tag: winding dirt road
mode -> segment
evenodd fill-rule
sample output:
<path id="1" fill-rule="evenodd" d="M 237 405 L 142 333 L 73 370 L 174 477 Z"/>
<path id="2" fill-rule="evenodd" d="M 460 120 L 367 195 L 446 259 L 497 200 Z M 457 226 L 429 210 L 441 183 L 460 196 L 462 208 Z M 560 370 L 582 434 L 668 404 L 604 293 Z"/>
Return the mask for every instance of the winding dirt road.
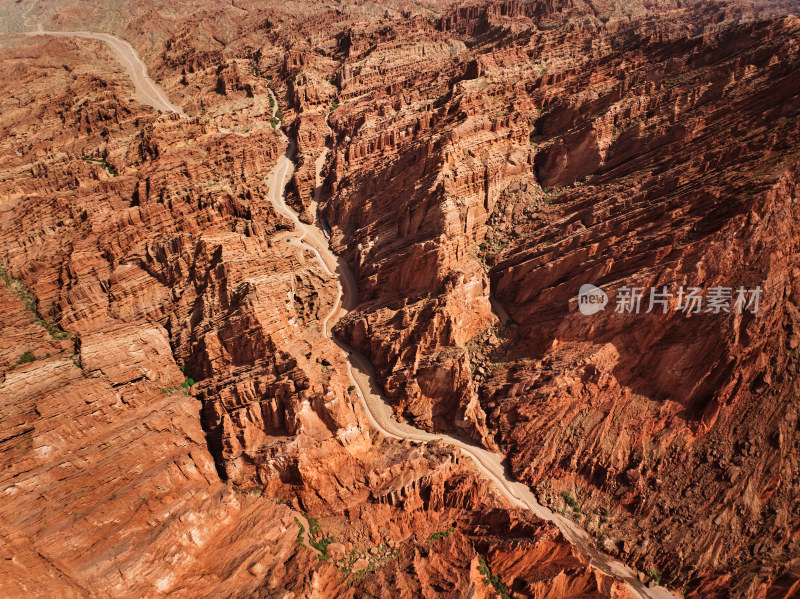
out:
<path id="1" fill-rule="evenodd" d="M 173 112 L 178 114 L 183 118 L 188 118 L 181 108 L 171 103 L 162 88 L 147 75 L 146 67 L 130 43 L 107 33 L 45 31 L 40 28 L 36 31 L 27 33 L 30 35 L 45 35 L 65 37 L 79 37 L 103 41 L 114 51 L 134 85 L 136 100 L 143 104 L 148 105 L 163 112 Z"/>
<path id="2" fill-rule="evenodd" d="M 294 167 L 292 160 L 296 145 L 281 132 L 289 144 L 286 153 L 280 157 L 269 178 L 269 199 L 277 211 L 291 220 L 294 224 L 296 235 L 288 241 L 314 252 L 327 273 L 336 279 L 339 290 L 338 299 L 322 325 L 324 335 L 332 339 L 341 350 L 346 361 L 350 381 L 356 387 L 360 400 L 371 425 L 386 437 L 424 442 L 438 439 L 461 449 L 463 453 L 471 458 L 480 472 L 490 479 L 513 506 L 529 510 L 540 518 L 555 523 L 568 541 L 590 557 L 593 566 L 606 573 L 626 581 L 632 592 L 644 599 L 675 599 L 674 595 L 662 587 L 648 588 L 639 581 L 631 568 L 596 549 L 589 534 L 563 515 L 554 513 L 540 504 L 527 486 L 512 479 L 503 464 L 501 456 L 448 435 L 423 431 L 393 419 L 391 409 L 382 394 L 370 362 L 334 336 L 331 331 L 331 325 L 355 307 L 358 301 L 358 291 L 355 276 L 345 261 L 330 250 L 327 239 L 318 225 L 305 225 L 285 203 L 284 190 Z M 170 103 L 164 91 L 147 76 L 145 66 L 129 43 L 108 34 L 83 32 L 52 32 L 40 31 L 31 34 L 87 37 L 104 41 L 117 53 L 133 81 L 137 97 L 143 102 L 163 110 L 186 116 L 179 108 Z M 317 180 L 324 160 L 317 160 Z"/>
<path id="3" fill-rule="evenodd" d="M 513 506 L 529 510 L 538 517 L 556 525 L 568 541 L 591 558 L 592 565 L 602 571 L 625 581 L 633 593 L 645 599 L 675 599 L 674 595 L 663 587 L 648 588 L 639 581 L 636 572 L 628 566 L 595 549 L 592 537 L 572 520 L 541 505 L 527 486 L 512 479 L 503 464 L 503 456 L 445 434 L 426 432 L 393 419 L 392 412 L 379 387 L 372 364 L 365 357 L 348 346 L 331 332 L 332 325 L 358 304 L 358 291 L 355 276 L 345 261 L 330 250 L 328 242 L 319 224 L 309 225 L 300 221 L 296 213 L 285 204 L 284 190 L 293 170 L 292 156 L 295 150 L 294 142 L 283 136 L 289 144 L 285 155 L 280 157 L 270 177 L 269 199 L 277 211 L 291 220 L 299 237 L 290 238 L 289 242 L 314 251 L 327 273 L 336 277 L 339 290 L 338 300 L 323 322 L 323 333 L 341 349 L 347 362 L 348 376 L 355 387 L 369 421 L 373 427 L 387 437 L 420 441 L 442 440 L 458 448 L 472 459 L 479 471 L 492 481 Z M 317 180 L 322 165 L 317 162 Z"/>

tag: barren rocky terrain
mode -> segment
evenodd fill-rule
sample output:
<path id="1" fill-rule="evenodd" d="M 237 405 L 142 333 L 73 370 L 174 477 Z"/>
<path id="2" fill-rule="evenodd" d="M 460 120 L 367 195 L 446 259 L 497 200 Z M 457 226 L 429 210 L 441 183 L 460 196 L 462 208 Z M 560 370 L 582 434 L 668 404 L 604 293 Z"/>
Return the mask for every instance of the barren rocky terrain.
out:
<path id="1" fill-rule="evenodd" d="M 800 168 L 800 6 L 797 2 L 603 1 L 372 3 L 251 2 L 166 4 L 153 0 L 102 5 L 4 1 L 0 9 L 0 305 L 0 515 L 0 595 L 11 597 L 640 597 L 658 587 L 683 597 L 789 598 L 800 595 L 800 265 L 798 191 Z M 396 420 L 441 436 L 442 441 L 411 441 L 381 436 L 349 374 L 352 363 L 328 335 L 327 320 L 341 297 L 337 283 L 273 200 L 281 191 L 304 223 L 317 223 L 355 276 L 359 299 L 332 328 L 342 345 L 366 357 Z M 614 292 L 622 287 L 761 287 L 759 310 L 686 315 L 672 301 L 664 312 L 616 313 Z M 505 456 L 508 477 L 529 487 L 541 503 L 589 532 L 596 556 L 570 542 L 559 527 L 516 505 L 448 439 L 457 438 Z M 128 41 L 180 114 L 148 106 L 112 48 L 98 39 L 24 34 L 36 30 L 104 32 Z M 588 317 L 577 310 L 577 290 L 589 282 L 612 298 L 607 310 Z M 636 586 L 600 567 L 607 559 L 639 572 Z"/>

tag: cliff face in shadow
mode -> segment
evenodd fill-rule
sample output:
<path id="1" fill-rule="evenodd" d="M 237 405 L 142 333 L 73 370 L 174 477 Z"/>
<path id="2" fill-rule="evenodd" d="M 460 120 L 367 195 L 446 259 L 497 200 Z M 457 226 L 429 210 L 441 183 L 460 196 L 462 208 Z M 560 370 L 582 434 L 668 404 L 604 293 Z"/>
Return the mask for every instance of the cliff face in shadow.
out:
<path id="1" fill-rule="evenodd" d="M 408 30 L 427 30 L 423 42 L 398 43 L 398 35 L 350 37 L 348 50 L 355 66 L 341 68 L 341 97 L 367 93 L 377 107 L 359 101 L 335 109 L 330 119 L 338 138 L 325 213 L 336 226 L 334 240 L 357 268 L 363 292 L 360 311 L 340 326 L 340 333 L 370 356 L 399 415 L 431 430 L 451 430 L 507 452 L 515 476 L 531 484 L 551 507 L 570 509 L 561 493 L 577 497 L 583 522 L 609 550 L 694 592 L 749 596 L 770 585 L 764 564 L 781 571 L 795 557 L 797 428 L 796 407 L 798 223 L 796 216 L 798 161 L 798 17 L 745 18 L 735 8 L 697 4 L 687 8 L 665 7 L 627 19 L 567 18 L 557 24 L 518 6 L 458 10 L 437 25 L 409 23 Z M 731 288 L 730 311 L 692 315 L 679 311 L 679 288 Z M 577 310 L 577 292 L 585 282 L 601 286 L 611 297 L 607 310 L 588 318 Z M 616 313 L 617 290 L 626 286 L 645 290 L 640 314 Z M 734 310 L 738 288 L 762 290 L 757 313 Z M 650 288 L 672 294 L 665 314 L 660 303 L 647 315 Z"/>

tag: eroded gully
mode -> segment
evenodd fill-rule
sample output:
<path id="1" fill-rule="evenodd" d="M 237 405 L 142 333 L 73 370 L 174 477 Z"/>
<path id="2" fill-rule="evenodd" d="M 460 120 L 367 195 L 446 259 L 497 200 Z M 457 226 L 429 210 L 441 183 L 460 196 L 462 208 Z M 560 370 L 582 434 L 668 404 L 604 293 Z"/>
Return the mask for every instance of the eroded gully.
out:
<path id="1" fill-rule="evenodd" d="M 278 160 L 269 177 L 269 200 L 278 212 L 292 221 L 297 235 L 291 242 L 305 247 L 313 251 L 325 271 L 337 282 L 338 294 L 334 307 L 322 322 L 323 334 L 336 344 L 347 364 L 348 376 L 354 386 L 371 426 L 387 437 L 422 442 L 440 440 L 459 449 L 473 461 L 478 471 L 489 479 L 512 506 L 528 510 L 541 519 L 551 522 L 559 528 L 566 539 L 589 557 L 594 567 L 614 577 L 624 580 L 633 593 L 645 599 L 671 599 L 676 597 L 663 587 L 648 588 L 639 581 L 633 569 L 596 549 L 589 534 L 569 518 L 553 512 L 539 503 L 528 487 L 510 477 L 503 463 L 503 456 L 443 433 L 430 433 L 393 420 L 391 408 L 381 392 L 372 365 L 365 357 L 348 346 L 332 333 L 332 326 L 341 318 L 354 309 L 358 302 L 358 291 L 355 276 L 346 261 L 332 252 L 318 221 L 311 225 L 301 222 L 297 215 L 285 202 L 284 189 L 293 171 L 294 142 L 281 132 L 287 143 L 287 151 Z M 166 112 L 173 112 L 185 118 L 185 113 L 170 102 L 166 94 L 147 74 L 146 68 L 133 47 L 127 42 L 107 33 L 75 32 L 50 32 L 38 30 L 30 35 L 76 36 L 104 41 L 114 50 L 133 82 L 137 100 Z M 324 160 L 323 156 L 316 163 L 317 188 Z M 274 101 L 273 117 L 278 104 Z"/>

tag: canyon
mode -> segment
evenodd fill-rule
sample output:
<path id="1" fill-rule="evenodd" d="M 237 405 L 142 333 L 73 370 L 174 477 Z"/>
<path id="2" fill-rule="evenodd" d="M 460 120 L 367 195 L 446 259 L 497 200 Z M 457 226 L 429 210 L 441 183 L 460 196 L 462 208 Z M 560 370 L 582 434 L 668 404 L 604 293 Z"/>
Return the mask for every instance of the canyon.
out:
<path id="1" fill-rule="evenodd" d="M 3 36 L 0 198 L 3 325 L 0 389 L 5 596 L 263 596 L 792 597 L 800 590 L 797 383 L 798 313 L 798 65 L 800 29 L 796 3 L 540 3 L 280 5 L 191 3 L 177 11 L 155 3 L 90 10 L 66 1 L 2 6 L 16 33 Z M 742 285 L 763 290 L 757 314 L 617 314 L 612 308 L 588 318 L 577 311 L 576 292 L 586 282 L 603 288 Z M 147 66 L 119 62 L 125 46 Z"/>

